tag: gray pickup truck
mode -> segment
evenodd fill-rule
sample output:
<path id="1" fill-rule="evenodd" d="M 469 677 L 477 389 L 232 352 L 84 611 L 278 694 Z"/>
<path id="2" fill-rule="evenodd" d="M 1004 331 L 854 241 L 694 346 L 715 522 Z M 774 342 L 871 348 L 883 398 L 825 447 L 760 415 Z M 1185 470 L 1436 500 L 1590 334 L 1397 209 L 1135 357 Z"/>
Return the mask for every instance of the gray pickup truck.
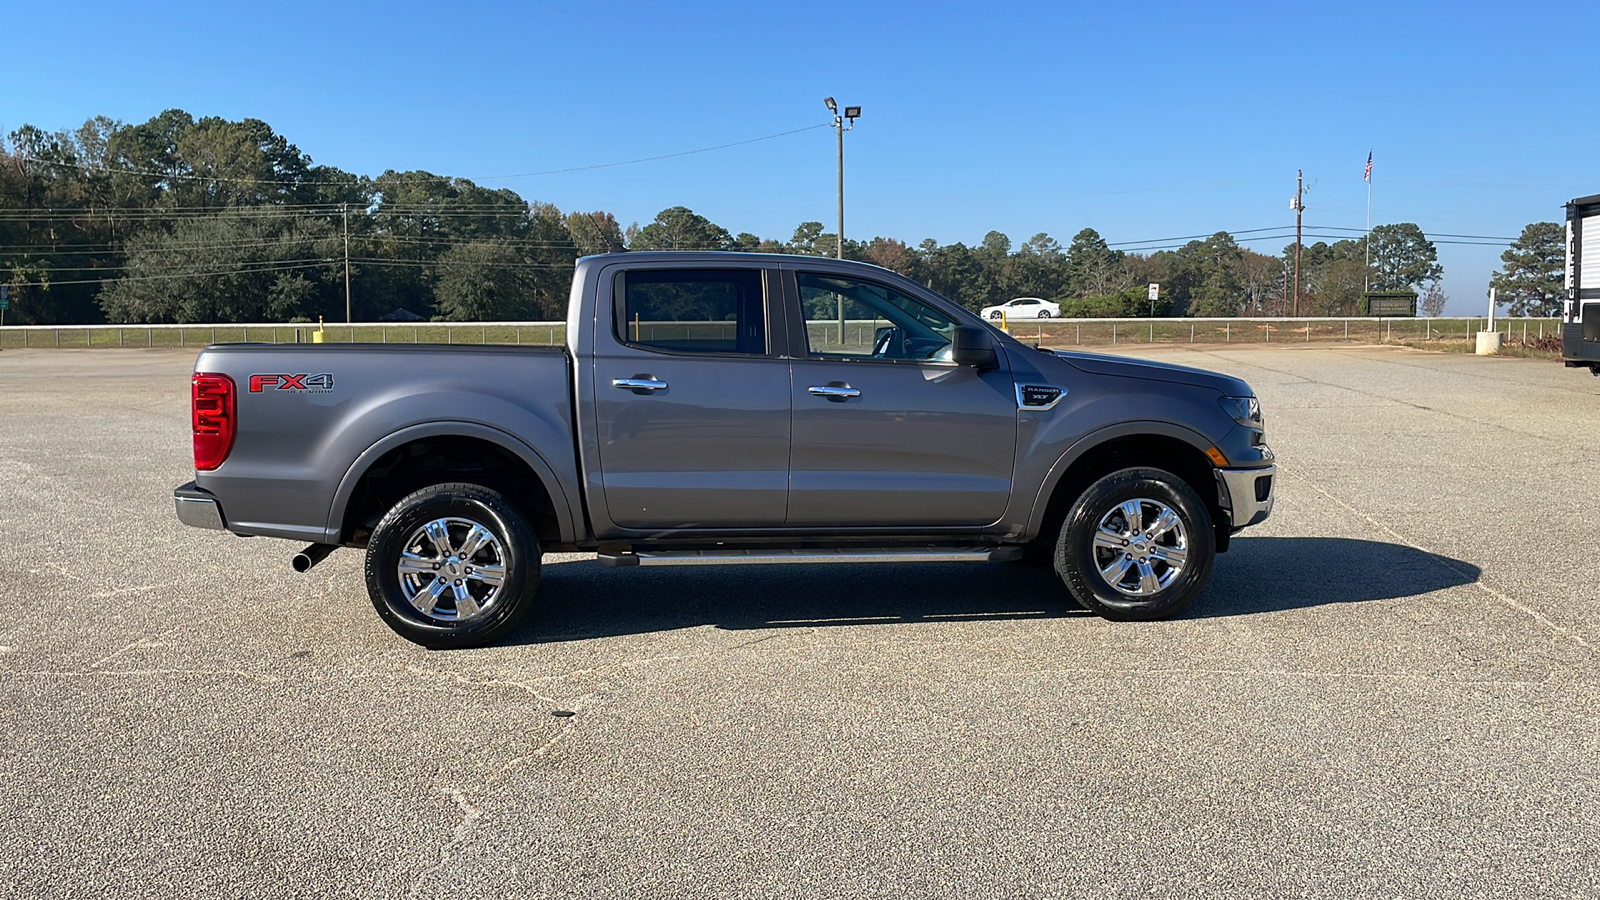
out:
<path id="1" fill-rule="evenodd" d="M 590 551 L 615 566 L 1049 559 L 1073 599 L 1108 619 L 1157 619 L 1182 610 L 1200 591 L 1231 534 L 1268 517 L 1276 472 L 1257 400 L 1245 381 L 1197 369 L 1028 346 L 936 293 L 881 267 L 823 258 L 723 253 L 621 253 L 577 262 L 563 347 L 399 345 L 216 345 L 199 354 L 191 387 L 195 480 L 174 490 L 178 517 L 189 525 L 309 543 L 292 561 L 303 572 L 338 547 L 364 548 L 367 591 L 380 616 L 401 636 L 432 648 L 475 646 L 502 636 L 532 606 L 544 551 Z"/>

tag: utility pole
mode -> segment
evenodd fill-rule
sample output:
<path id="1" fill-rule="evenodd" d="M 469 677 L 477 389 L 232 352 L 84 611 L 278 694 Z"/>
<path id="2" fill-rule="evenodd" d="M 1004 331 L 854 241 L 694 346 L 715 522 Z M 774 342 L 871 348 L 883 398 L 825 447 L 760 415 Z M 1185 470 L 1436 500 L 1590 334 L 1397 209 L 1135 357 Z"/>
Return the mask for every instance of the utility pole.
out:
<path id="1" fill-rule="evenodd" d="M 353 320 L 351 314 L 350 271 L 348 221 L 348 204 L 341 204 L 342 229 L 344 253 L 344 272 L 347 324 L 351 324 Z"/>
<path id="2" fill-rule="evenodd" d="M 1302 239 L 1303 200 L 1303 170 L 1297 170 L 1297 192 L 1292 205 L 1296 212 L 1296 235 L 1294 273 L 1293 312 L 1294 317 L 1298 317 L 1298 299 L 1300 284 L 1300 266 Z"/>

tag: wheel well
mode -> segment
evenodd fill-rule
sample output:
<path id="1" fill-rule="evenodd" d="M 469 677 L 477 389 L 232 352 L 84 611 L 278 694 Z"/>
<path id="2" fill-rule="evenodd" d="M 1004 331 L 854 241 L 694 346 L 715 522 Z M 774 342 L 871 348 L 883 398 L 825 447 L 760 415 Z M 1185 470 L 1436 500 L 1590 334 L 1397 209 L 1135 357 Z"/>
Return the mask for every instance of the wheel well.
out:
<path id="1" fill-rule="evenodd" d="M 341 524 L 341 541 L 363 547 L 381 517 L 398 501 L 413 492 L 435 484 L 455 482 L 478 483 L 504 494 L 526 518 L 544 544 L 560 543 L 559 523 L 549 494 L 535 472 L 514 453 L 480 438 L 451 435 L 421 438 L 384 452 L 362 475 L 352 493 Z"/>
<path id="2" fill-rule="evenodd" d="M 1229 532 L 1226 515 L 1220 504 L 1214 468 L 1203 452 L 1183 440 L 1160 435 L 1133 435 L 1110 440 L 1089 450 L 1071 464 L 1057 485 L 1048 503 L 1040 534 L 1041 539 L 1053 541 L 1073 502 L 1093 483 L 1111 472 L 1130 467 L 1145 466 L 1163 469 L 1181 478 L 1193 488 L 1206 505 L 1216 526 L 1217 553 L 1227 550 Z"/>

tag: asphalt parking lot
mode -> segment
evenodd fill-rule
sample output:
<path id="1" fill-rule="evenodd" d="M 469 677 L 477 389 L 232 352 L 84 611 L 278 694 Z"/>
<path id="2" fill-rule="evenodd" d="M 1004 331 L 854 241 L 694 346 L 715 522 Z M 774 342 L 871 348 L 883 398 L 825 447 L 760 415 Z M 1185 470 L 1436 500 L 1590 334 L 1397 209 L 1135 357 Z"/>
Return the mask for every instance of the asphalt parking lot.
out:
<path id="1" fill-rule="evenodd" d="M 433 654 L 395 638 L 366 601 L 358 553 L 344 550 L 304 576 L 289 569 L 294 544 L 187 529 L 174 518 L 169 489 L 189 479 L 187 378 L 193 352 L 129 350 L 0 352 L 0 704 L 2 897 L 1593 897 L 1600 894 L 1600 544 L 1593 492 L 1600 491 L 1600 380 L 1556 364 L 1359 346 L 1149 348 L 1148 356 L 1240 374 L 1258 390 L 1282 468 L 1275 515 L 1219 558 L 1209 591 L 1182 619 L 1115 625 L 1075 610 L 1049 572 L 1013 565 L 607 569 L 576 555 L 546 557 L 542 613 L 496 648 Z"/>

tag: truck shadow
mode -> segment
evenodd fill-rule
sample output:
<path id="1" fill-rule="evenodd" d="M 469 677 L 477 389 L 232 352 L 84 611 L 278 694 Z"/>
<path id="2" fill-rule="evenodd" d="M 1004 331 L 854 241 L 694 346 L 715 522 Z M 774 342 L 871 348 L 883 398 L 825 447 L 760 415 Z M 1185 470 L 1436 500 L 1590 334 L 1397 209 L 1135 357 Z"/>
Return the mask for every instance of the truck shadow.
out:
<path id="1" fill-rule="evenodd" d="M 1482 571 L 1474 564 L 1399 544 L 1344 538 L 1306 537 L 1235 537 L 1229 552 L 1218 557 L 1208 589 L 1181 617 L 1191 619 L 1248 615 L 1343 603 L 1357 603 L 1411 597 L 1477 582 Z"/>
<path id="2" fill-rule="evenodd" d="M 1050 567 L 1018 564 L 881 564 L 638 568 L 612 568 L 589 561 L 546 561 L 536 611 L 503 643 L 528 644 L 658 632 L 710 625 L 729 630 L 1090 617 L 1070 599 Z M 1343 538 L 1309 537 L 1240 537 L 1218 560 L 1206 591 L 1179 619 L 1232 617 L 1417 596 L 1475 582 L 1481 572 L 1475 565 L 1398 544 Z"/>

